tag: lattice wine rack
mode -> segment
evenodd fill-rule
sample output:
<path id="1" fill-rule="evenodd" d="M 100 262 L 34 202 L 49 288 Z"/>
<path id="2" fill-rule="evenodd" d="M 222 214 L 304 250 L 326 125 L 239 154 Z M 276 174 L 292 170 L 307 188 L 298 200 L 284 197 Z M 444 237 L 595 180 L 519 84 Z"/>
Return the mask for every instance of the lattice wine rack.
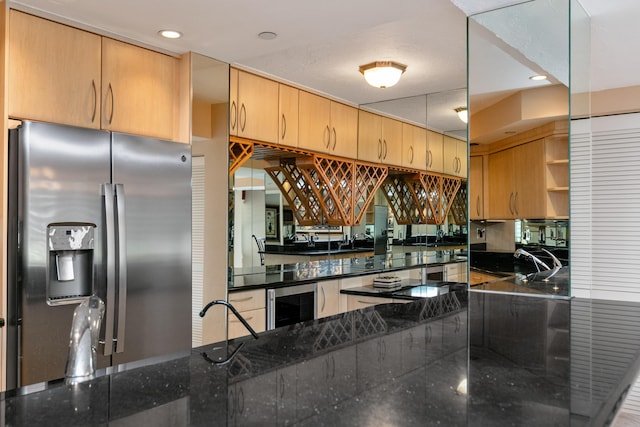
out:
<path id="1" fill-rule="evenodd" d="M 299 225 L 354 225 L 360 223 L 378 188 L 382 187 L 398 224 L 424 223 L 443 224 L 460 186 L 460 178 L 402 169 L 389 176 L 389 167 L 380 165 L 309 152 L 295 148 L 260 142 L 247 141 L 233 136 L 230 143 L 230 160 L 229 173 L 233 174 L 249 158 L 265 160 L 265 170 L 279 189 L 293 211 Z"/>

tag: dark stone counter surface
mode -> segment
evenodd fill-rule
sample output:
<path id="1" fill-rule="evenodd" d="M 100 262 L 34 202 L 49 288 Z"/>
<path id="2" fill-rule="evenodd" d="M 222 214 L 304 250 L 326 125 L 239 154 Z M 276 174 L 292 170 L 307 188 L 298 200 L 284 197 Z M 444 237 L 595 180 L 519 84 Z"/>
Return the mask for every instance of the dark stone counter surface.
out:
<path id="1" fill-rule="evenodd" d="M 379 426 L 605 426 L 638 373 L 640 332 L 636 326 L 640 318 L 640 304 L 578 299 L 568 300 L 460 291 L 402 304 L 386 304 L 265 332 L 256 340 L 245 338 L 194 349 L 190 356 L 103 376 L 75 386 L 53 382 L 40 392 L 4 396 L 0 424 L 10 426 L 246 426 Z M 210 362 L 243 345 L 231 362 L 222 366 Z"/>
<path id="2" fill-rule="evenodd" d="M 405 253 L 387 254 L 353 258 L 326 259 L 314 261 L 285 264 L 259 266 L 247 268 L 236 268 L 229 272 L 232 280 L 228 288 L 229 292 L 270 287 L 279 287 L 312 282 L 322 280 L 389 272 L 420 267 L 426 265 L 432 266 L 454 262 L 463 262 L 467 261 L 466 254 L 458 250 L 425 250 Z"/>

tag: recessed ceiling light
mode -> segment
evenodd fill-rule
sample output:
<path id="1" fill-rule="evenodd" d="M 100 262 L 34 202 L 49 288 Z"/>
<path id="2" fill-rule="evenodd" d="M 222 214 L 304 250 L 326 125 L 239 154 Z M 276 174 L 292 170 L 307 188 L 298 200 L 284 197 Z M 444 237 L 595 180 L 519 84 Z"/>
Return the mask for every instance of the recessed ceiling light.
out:
<path id="1" fill-rule="evenodd" d="M 536 81 L 546 80 L 548 77 L 545 75 L 534 75 L 528 78 L 531 80 Z"/>
<path id="2" fill-rule="evenodd" d="M 263 40 L 272 40 L 276 38 L 277 36 L 277 34 L 273 32 L 267 31 L 266 31 L 258 34 L 258 37 Z"/>
<path id="3" fill-rule="evenodd" d="M 165 38 L 172 39 L 176 39 L 182 37 L 182 33 L 178 31 L 172 30 L 161 30 L 157 33 L 159 34 L 163 37 Z"/>

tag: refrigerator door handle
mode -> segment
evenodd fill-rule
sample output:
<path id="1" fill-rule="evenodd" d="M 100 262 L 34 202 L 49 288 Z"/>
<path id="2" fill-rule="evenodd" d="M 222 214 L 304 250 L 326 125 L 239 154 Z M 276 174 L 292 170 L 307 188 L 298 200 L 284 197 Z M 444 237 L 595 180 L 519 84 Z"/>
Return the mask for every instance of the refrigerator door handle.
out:
<path id="1" fill-rule="evenodd" d="M 104 355 L 109 357 L 113 353 L 115 302 L 115 290 L 116 286 L 115 277 L 116 266 L 115 261 L 115 228 L 114 205 L 114 195 L 112 183 L 103 184 L 105 216 L 106 234 L 106 265 L 107 269 L 106 274 L 107 287 L 106 294 L 105 330 L 104 339 Z"/>
<path id="2" fill-rule="evenodd" d="M 125 346 L 126 305 L 127 289 L 126 237 L 125 212 L 125 193 L 123 184 L 115 184 L 115 196 L 117 212 L 118 236 L 118 312 L 116 343 L 116 353 L 123 353 Z"/>

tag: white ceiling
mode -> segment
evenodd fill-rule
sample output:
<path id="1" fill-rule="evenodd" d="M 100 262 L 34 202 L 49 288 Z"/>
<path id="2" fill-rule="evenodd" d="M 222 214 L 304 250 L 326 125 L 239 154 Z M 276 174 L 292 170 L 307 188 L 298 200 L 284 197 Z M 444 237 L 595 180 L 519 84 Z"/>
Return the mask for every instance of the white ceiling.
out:
<path id="1" fill-rule="evenodd" d="M 119 38 L 176 54 L 192 51 L 306 87 L 356 105 L 457 89 L 466 87 L 466 15 L 517 2 L 506 0 L 400 0 L 392 3 L 387 0 L 330 0 L 318 1 L 280 0 L 268 3 L 257 0 L 186 0 L 181 2 L 156 0 L 23 0 L 9 2 L 10 6 Z M 640 84 L 640 27 L 636 22 L 640 15 L 640 2 L 636 0 L 579 0 L 592 17 L 592 88 L 596 90 Z M 398 84 L 392 88 L 378 89 L 368 86 L 358 72 L 358 66 L 376 60 L 387 59 L 407 64 L 407 71 Z M 185 36 L 178 40 L 163 40 L 156 31 L 166 28 L 180 30 Z M 256 36 L 264 30 L 279 34 L 275 40 L 265 41 Z"/>

